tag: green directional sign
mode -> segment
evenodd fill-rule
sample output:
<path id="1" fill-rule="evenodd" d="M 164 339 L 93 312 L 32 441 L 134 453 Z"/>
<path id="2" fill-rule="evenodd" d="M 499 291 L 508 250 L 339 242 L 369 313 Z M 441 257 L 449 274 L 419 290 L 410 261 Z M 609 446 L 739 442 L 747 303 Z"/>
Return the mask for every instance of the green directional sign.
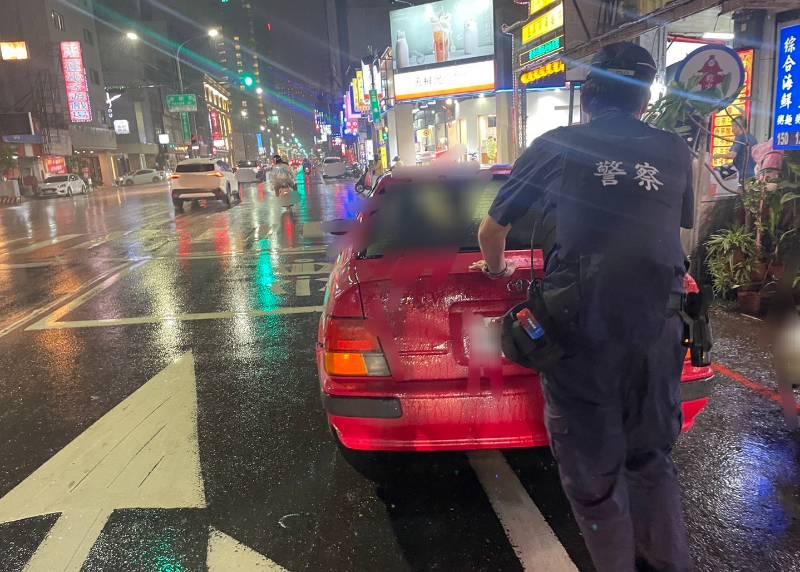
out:
<path id="1" fill-rule="evenodd" d="M 376 123 L 381 120 L 381 113 L 380 104 L 377 92 L 375 89 L 371 89 L 369 93 L 370 97 L 370 102 L 373 122 Z"/>
<path id="2" fill-rule="evenodd" d="M 167 95 L 166 102 L 167 100 L 167 108 L 169 112 L 197 112 L 197 99 L 195 94 L 175 94 L 173 95 Z"/>
<path id="3" fill-rule="evenodd" d="M 191 139 L 191 129 L 188 112 L 181 112 L 180 115 L 181 123 L 183 138 L 184 142 L 189 142 Z"/>

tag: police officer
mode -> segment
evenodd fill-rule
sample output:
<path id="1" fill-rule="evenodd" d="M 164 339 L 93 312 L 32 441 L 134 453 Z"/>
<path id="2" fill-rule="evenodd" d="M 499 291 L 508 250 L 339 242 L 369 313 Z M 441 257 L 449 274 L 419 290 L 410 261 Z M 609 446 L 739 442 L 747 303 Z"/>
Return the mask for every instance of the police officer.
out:
<path id="1" fill-rule="evenodd" d="M 647 126 L 639 119 L 647 104 L 657 67 L 649 53 L 635 43 L 623 42 L 606 46 L 595 59 L 581 93 L 582 108 L 591 118 L 589 123 L 555 129 L 536 139 L 517 161 L 509 180 L 499 192 L 478 233 L 484 260 L 473 267 L 499 280 L 513 272 L 504 259 L 505 238 L 531 209 L 538 213 L 537 235 L 543 235 L 546 263 L 542 291 L 556 301 L 563 292 L 572 293 L 554 314 L 565 355 L 543 374 L 542 388 L 546 401 L 545 419 L 562 483 L 598 572 L 645 570 L 683 571 L 691 568 L 676 472 L 669 453 L 681 429 L 680 377 L 686 350 L 681 346 L 682 322 L 678 315 L 686 266 L 679 227 L 690 228 L 693 221 L 692 169 L 690 151 L 679 136 Z"/>

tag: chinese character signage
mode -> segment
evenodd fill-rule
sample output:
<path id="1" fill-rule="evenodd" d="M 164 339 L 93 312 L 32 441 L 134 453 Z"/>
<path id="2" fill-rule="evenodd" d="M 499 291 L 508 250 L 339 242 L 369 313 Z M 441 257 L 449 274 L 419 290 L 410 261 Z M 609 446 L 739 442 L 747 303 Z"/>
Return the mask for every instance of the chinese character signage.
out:
<path id="1" fill-rule="evenodd" d="M 167 110 L 170 112 L 197 112 L 197 99 L 195 94 L 175 94 L 173 95 L 167 95 L 166 99 L 167 105 Z"/>
<path id="2" fill-rule="evenodd" d="M 495 90 L 495 79 L 494 60 L 464 63 L 447 67 L 416 70 L 395 74 L 394 83 L 396 100 L 401 101 L 489 91 Z"/>
<path id="3" fill-rule="evenodd" d="M 62 66 L 66 90 L 67 102 L 71 123 L 87 123 L 92 121 L 92 112 L 85 70 L 83 62 L 81 44 L 76 41 L 68 41 L 60 43 Z"/>
<path id="4" fill-rule="evenodd" d="M 214 142 L 222 140 L 222 132 L 219 114 L 216 110 L 211 110 L 209 113 L 210 124 L 212 136 L 212 139 Z"/>
<path id="5" fill-rule="evenodd" d="M 774 138 L 773 145 L 775 149 L 792 150 L 800 150 L 800 66 L 797 65 L 800 60 L 800 51 L 798 47 L 800 43 L 800 24 L 782 28 L 777 52 L 776 95 L 774 122 Z"/>
<path id="6" fill-rule="evenodd" d="M 712 116 L 712 128 L 711 151 L 712 163 L 715 168 L 731 164 L 727 156 L 732 146 L 735 136 L 733 129 L 734 120 L 743 118 L 745 123 L 749 125 L 751 105 L 752 75 L 753 67 L 754 49 L 737 50 L 742 62 L 745 72 L 744 86 L 739 94 L 729 107 Z"/>
<path id="7" fill-rule="evenodd" d="M 522 29 L 522 44 L 525 45 L 539 38 L 564 26 L 564 17 L 563 4 L 559 4 L 538 17 L 527 23 Z"/>
<path id="8" fill-rule="evenodd" d="M 525 85 L 530 88 L 557 87 L 564 87 L 566 79 L 566 68 L 564 63 L 560 60 L 555 60 L 526 72 L 521 75 L 520 80 Z"/>

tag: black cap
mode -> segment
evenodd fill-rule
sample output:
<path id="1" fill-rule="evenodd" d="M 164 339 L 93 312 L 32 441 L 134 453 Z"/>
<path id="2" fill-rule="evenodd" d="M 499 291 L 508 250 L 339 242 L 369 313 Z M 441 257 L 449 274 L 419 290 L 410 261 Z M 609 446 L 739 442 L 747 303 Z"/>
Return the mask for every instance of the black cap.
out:
<path id="1" fill-rule="evenodd" d="M 594 58 L 591 65 L 592 67 L 588 77 L 595 79 L 605 78 L 615 80 L 614 75 L 639 81 L 645 83 L 649 86 L 654 80 L 657 69 L 654 59 L 646 49 L 632 42 L 617 42 L 605 46 Z"/>

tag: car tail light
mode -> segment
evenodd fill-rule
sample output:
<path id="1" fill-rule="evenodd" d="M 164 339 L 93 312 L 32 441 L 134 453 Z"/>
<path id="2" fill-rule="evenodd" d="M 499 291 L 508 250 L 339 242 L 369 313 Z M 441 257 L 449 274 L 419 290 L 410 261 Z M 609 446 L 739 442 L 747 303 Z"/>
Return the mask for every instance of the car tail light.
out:
<path id="1" fill-rule="evenodd" d="M 340 318 L 332 318 L 328 321 L 324 347 L 325 369 L 328 374 L 338 376 L 386 376 L 390 375 L 387 363 L 378 338 L 366 326 L 366 321 L 362 319 Z"/>

